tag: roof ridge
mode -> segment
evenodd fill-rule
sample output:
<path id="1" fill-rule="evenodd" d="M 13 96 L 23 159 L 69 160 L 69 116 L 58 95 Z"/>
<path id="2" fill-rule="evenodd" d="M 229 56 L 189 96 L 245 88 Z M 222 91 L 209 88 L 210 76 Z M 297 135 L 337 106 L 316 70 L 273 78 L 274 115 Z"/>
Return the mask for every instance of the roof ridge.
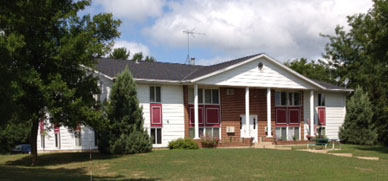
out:
<path id="1" fill-rule="evenodd" d="M 231 62 L 240 60 L 245 59 L 249 57 L 250 58 L 263 54 L 264 53 L 256 53 L 258 54 L 254 54 L 238 58 L 237 58 L 230 60 L 222 62 L 216 64 L 210 65 L 208 66 L 214 66 L 221 65 L 226 63 L 230 63 Z"/>
<path id="2" fill-rule="evenodd" d="M 140 63 L 154 63 L 167 64 L 171 64 L 182 65 L 187 66 L 202 67 L 207 67 L 204 65 L 195 65 L 187 64 L 172 62 L 163 62 L 159 61 L 151 62 L 144 61 L 140 61 Z M 117 59 L 116 59 L 102 57 L 97 59 L 101 59 L 112 60 L 119 61 L 127 61 L 133 63 L 135 63 L 131 60 Z"/>

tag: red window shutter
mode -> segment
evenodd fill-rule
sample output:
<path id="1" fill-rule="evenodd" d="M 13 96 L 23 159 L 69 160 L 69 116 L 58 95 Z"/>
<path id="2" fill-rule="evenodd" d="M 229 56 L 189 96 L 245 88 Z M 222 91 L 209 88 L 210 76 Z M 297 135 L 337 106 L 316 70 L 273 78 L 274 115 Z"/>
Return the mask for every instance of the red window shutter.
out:
<path id="1" fill-rule="evenodd" d="M 199 106 L 198 108 L 199 124 L 203 124 L 203 106 Z M 195 124 L 194 113 L 194 107 L 190 107 L 190 122 L 191 124 Z"/>
<path id="2" fill-rule="evenodd" d="M 287 122 L 287 109 L 281 108 L 283 109 L 276 109 L 276 122 L 280 124 L 286 124 Z"/>
<path id="3" fill-rule="evenodd" d="M 151 104 L 151 127 L 162 127 L 162 105 L 160 104 Z"/>
<path id="4" fill-rule="evenodd" d="M 60 133 L 60 125 L 59 124 L 55 124 L 54 129 L 54 133 L 56 134 Z"/>
<path id="5" fill-rule="evenodd" d="M 206 108 L 206 123 L 209 124 L 219 124 L 219 108 L 217 107 L 213 107 L 211 108 Z"/>
<path id="6" fill-rule="evenodd" d="M 42 120 L 39 122 L 40 132 L 41 133 L 45 132 L 44 131 L 44 129 L 45 123 L 44 125 L 44 120 Z"/>
<path id="7" fill-rule="evenodd" d="M 298 109 L 289 109 L 289 123 L 294 124 L 298 124 L 300 121 L 300 110 Z"/>
<path id="8" fill-rule="evenodd" d="M 321 107 L 319 108 L 318 109 L 319 122 L 321 125 L 325 125 L 326 123 L 326 115 L 325 108 L 323 107 Z"/>

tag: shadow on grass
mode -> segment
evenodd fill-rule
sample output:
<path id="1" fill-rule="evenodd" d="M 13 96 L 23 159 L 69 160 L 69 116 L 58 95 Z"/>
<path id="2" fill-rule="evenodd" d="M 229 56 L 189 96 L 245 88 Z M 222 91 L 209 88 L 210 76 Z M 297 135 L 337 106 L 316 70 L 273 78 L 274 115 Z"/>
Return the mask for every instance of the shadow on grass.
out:
<path id="1" fill-rule="evenodd" d="M 77 162 L 85 162 L 90 160 L 90 154 L 85 152 L 77 152 L 73 153 L 54 153 L 44 154 L 38 155 L 37 167 L 38 166 L 43 166 L 56 165 L 72 163 Z M 31 160 L 31 156 L 28 155 L 20 159 L 6 162 L 6 165 L 21 166 L 30 166 L 32 162 Z M 110 155 L 106 155 L 98 153 L 92 153 L 92 159 L 95 160 L 110 159 L 117 158 L 120 156 Z"/>
<path id="2" fill-rule="evenodd" d="M 377 152 L 381 153 L 388 154 L 388 147 L 380 146 L 354 146 L 354 150 L 355 149 L 363 151 L 370 151 Z"/>
<path id="3" fill-rule="evenodd" d="M 0 166 L 0 181 L 11 180 L 27 180 L 31 181 L 38 180 L 73 180 L 71 181 L 80 180 L 90 180 L 90 175 L 84 170 L 88 169 L 64 169 L 66 168 L 49 169 L 38 167 L 29 167 L 7 166 Z M 158 178 L 152 179 L 144 178 L 135 179 L 125 178 L 121 175 L 118 176 L 103 176 L 105 177 L 97 176 L 93 176 L 93 180 L 151 180 L 161 180 Z"/>

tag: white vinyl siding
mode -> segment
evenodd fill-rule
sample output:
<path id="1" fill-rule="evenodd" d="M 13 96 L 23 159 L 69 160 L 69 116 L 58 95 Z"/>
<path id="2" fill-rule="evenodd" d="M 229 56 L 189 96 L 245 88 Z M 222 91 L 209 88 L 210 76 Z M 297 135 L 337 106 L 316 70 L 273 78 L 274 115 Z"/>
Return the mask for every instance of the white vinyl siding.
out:
<path id="1" fill-rule="evenodd" d="M 199 81 L 198 84 L 211 85 L 234 86 L 242 86 L 263 87 L 295 89 L 308 89 L 315 88 L 315 86 L 298 77 L 277 65 L 269 61 L 265 58 L 262 58 L 240 66 L 222 73 Z M 257 66 L 259 62 L 263 62 L 264 66 L 262 70 L 259 70 L 258 66 Z"/>
<path id="2" fill-rule="evenodd" d="M 339 139 L 338 137 L 339 129 L 342 125 L 344 121 L 346 112 L 346 93 L 340 92 L 322 92 L 323 95 L 325 95 L 325 99 L 326 121 L 326 127 L 325 125 L 326 136 L 330 139 Z M 306 137 L 309 133 L 309 127 L 308 122 L 310 114 L 310 91 L 304 91 L 304 120 L 305 126 L 304 133 Z M 314 119 L 315 126 L 317 123 L 317 117 L 318 97 L 318 93 L 322 93 L 320 92 L 314 92 L 314 110 L 315 110 L 314 114 L 315 120 Z"/>
<path id="3" fill-rule="evenodd" d="M 44 138 L 45 146 L 43 149 L 42 146 L 41 141 L 42 137 L 40 131 L 38 131 L 37 143 L 39 143 L 38 146 L 38 152 L 63 150 L 64 151 L 85 150 L 93 149 L 97 149 L 97 148 L 94 143 L 94 131 L 89 128 L 85 126 L 81 126 L 81 144 L 80 146 L 76 146 L 76 138 L 74 133 L 75 132 L 70 130 L 66 127 L 62 126 L 60 128 L 60 146 L 59 148 L 55 146 L 55 139 L 54 128 L 48 129 L 50 128 L 45 127 L 45 134 Z"/>
<path id="4" fill-rule="evenodd" d="M 163 121 L 162 134 L 162 144 L 152 145 L 155 147 L 167 147 L 169 142 L 176 139 L 184 137 L 184 116 L 183 93 L 183 87 L 179 85 L 160 85 L 161 90 L 161 94 L 162 114 Z M 144 128 L 148 130 L 149 134 L 151 134 L 150 125 L 150 88 L 148 88 L 152 85 L 146 84 L 137 84 L 137 91 L 138 97 L 140 104 L 143 108 Z"/>

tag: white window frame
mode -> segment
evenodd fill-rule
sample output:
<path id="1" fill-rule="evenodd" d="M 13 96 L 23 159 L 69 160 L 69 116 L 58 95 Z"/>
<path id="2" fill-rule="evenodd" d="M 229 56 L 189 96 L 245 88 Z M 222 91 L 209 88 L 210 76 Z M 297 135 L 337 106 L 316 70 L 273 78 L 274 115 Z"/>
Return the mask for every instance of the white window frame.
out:
<path id="1" fill-rule="evenodd" d="M 214 129 L 218 129 L 219 131 L 218 139 L 221 139 L 221 127 L 208 127 L 204 126 L 206 127 L 202 127 L 198 128 L 203 130 L 203 134 L 202 137 L 206 137 L 207 131 L 205 130 L 210 129 L 211 129 L 211 138 L 214 138 Z M 191 138 L 195 138 L 192 136 L 190 136 L 190 130 L 194 130 L 195 128 L 193 127 L 191 128 L 189 128 L 189 137 Z"/>
<path id="2" fill-rule="evenodd" d="M 292 129 L 295 134 L 295 128 L 298 128 L 298 139 L 295 141 L 300 141 L 301 139 L 301 127 L 299 126 L 295 127 L 291 127 L 287 126 L 285 127 L 277 127 L 276 130 L 279 129 L 280 129 L 280 133 L 282 133 L 281 129 L 285 128 L 286 130 L 286 134 L 285 136 L 286 140 L 281 140 L 284 141 L 294 141 L 293 138 L 290 138 L 289 140 L 289 130 Z M 276 132 L 276 137 L 278 140 L 278 135 Z M 280 138 L 282 137 L 281 135 Z"/>
<path id="3" fill-rule="evenodd" d="M 54 134 L 55 144 L 55 148 L 56 148 L 60 149 L 61 147 L 61 137 L 60 133 L 56 133 Z"/>
<path id="4" fill-rule="evenodd" d="M 76 146 L 82 146 L 82 131 L 80 130 L 78 131 L 77 129 L 75 132 L 74 130 L 75 145 Z"/>
<path id="5" fill-rule="evenodd" d="M 154 145 L 159 145 L 163 144 L 163 128 L 159 127 L 151 127 L 150 131 L 151 139 L 152 137 L 152 129 L 155 129 L 155 132 L 154 139 L 152 143 Z M 158 131 L 156 130 L 160 129 L 160 137 L 161 135 L 160 143 L 157 142 L 158 138 L 158 133 L 157 133 Z"/>
<path id="6" fill-rule="evenodd" d="M 199 105 L 220 105 L 221 100 L 220 99 L 220 89 L 218 88 L 204 88 L 200 87 L 202 88 L 198 88 L 198 94 L 201 92 L 202 94 L 202 103 L 200 100 L 200 96 L 198 95 L 199 101 L 198 102 Z M 189 88 L 188 93 L 188 99 L 189 104 L 194 104 L 194 90 L 193 88 Z M 217 90 L 218 94 L 218 103 L 213 103 L 213 90 Z M 206 96 L 205 94 L 206 90 L 210 90 L 211 94 L 210 93 L 211 97 L 210 96 L 211 103 L 206 103 Z"/>
<path id="7" fill-rule="evenodd" d="M 155 103 L 160 104 L 162 101 L 162 87 L 157 85 L 153 85 L 149 86 L 149 91 L 152 89 L 150 88 L 154 89 L 154 96 L 153 94 L 154 98 L 154 101 L 152 101 L 150 96 L 151 94 L 151 92 L 149 92 L 149 99 L 150 103 Z M 160 96 L 159 94 L 160 99 L 159 103 L 158 101 L 156 101 L 157 90 L 156 92 L 157 88 L 158 86 L 159 88 L 160 92 L 159 90 Z"/>
<path id="8" fill-rule="evenodd" d="M 302 102 L 302 94 L 301 92 L 287 91 L 276 91 L 275 94 L 275 106 L 278 107 L 299 107 L 303 105 Z M 282 96 L 282 93 L 285 93 L 286 97 L 286 105 L 281 105 Z M 294 105 L 295 94 L 299 94 L 299 105 Z M 280 94 L 280 106 L 278 103 L 277 105 L 276 98 L 276 94 Z M 290 94 L 291 96 L 291 103 L 290 100 Z"/>
<path id="9" fill-rule="evenodd" d="M 318 93 L 317 98 L 317 103 L 318 107 L 325 107 L 326 105 L 326 98 L 325 94 L 321 93 Z M 323 99 L 323 103 L 322 105 L 322 101 Z"/>
<path id="10" fill-rule="evenodd" d="M 41 139 L 40 137 L 41 141 L 41 148 L 43 148 L 44 150 L 45 146 L 45 137 L 44 133 L 42 134 L 41 132 Z"/>

